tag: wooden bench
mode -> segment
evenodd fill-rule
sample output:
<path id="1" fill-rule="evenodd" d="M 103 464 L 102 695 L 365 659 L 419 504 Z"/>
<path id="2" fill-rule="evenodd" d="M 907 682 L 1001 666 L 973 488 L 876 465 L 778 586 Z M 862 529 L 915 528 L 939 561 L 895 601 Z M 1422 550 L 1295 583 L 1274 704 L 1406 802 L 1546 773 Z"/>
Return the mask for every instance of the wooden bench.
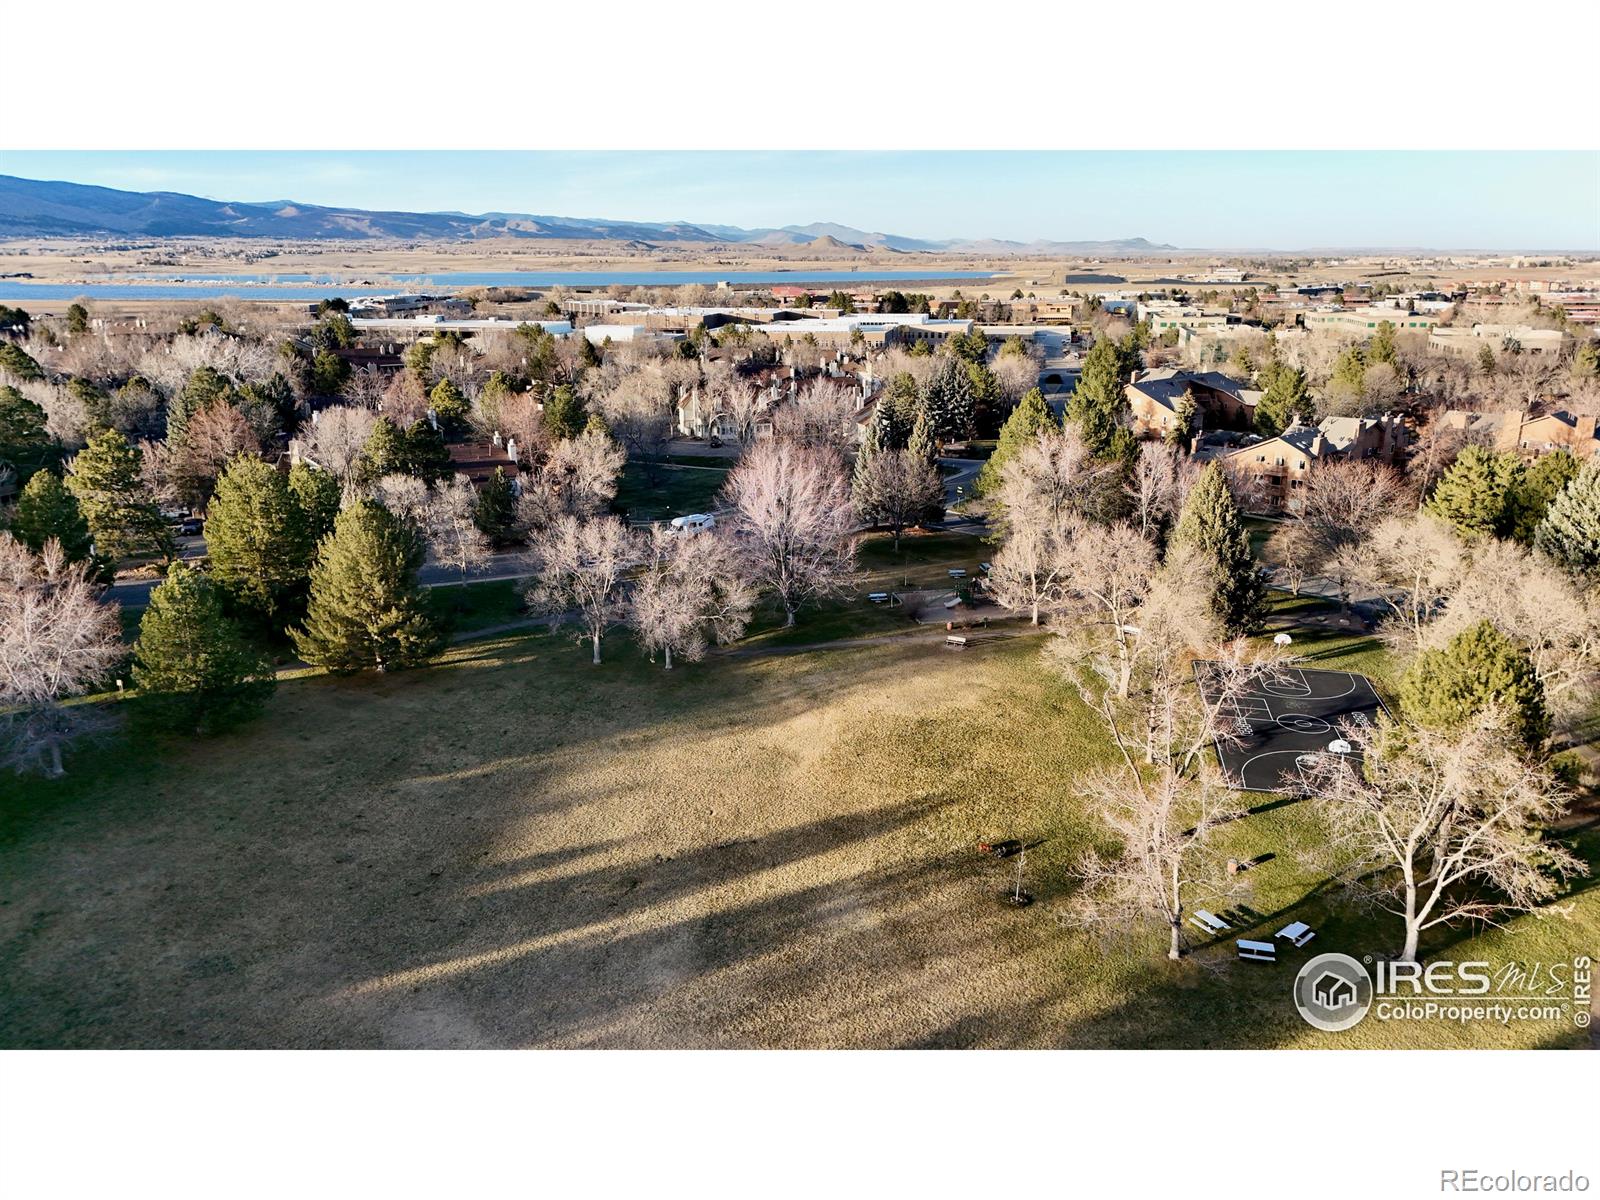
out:
<path id="1" fill-rule="evenodd" d="M 944 641 L 944 645 L 950 648 L 963 649 L 967 647 L 969 643 L 969 639 L 961 635 L 952 634 L 947 636 Z"/>
<path id="2" fill-rule="evenodd" d="M 961 601 L 959 597 L 956 597 L 944 603 L 943 606 L 946 610 L 961 606 Z"/>
<path id="3" fill-rule="evenodd" d="M 1239 958 L 1246 960 L 1276 963 L 1276 951 L 1273 943 L 1239 939 L 1237 943 Z"/>

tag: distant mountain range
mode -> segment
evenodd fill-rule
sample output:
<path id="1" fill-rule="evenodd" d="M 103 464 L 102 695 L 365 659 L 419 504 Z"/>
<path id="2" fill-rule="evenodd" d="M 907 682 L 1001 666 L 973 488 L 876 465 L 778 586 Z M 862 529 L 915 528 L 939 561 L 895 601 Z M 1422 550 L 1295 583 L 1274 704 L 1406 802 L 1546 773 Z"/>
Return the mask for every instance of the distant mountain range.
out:
<path id="1" fill-rule="evenodd" d="M 843 255 L 874 252 L 968 252 L 987 255 L 1030 254 L 1124 256 L 1177 249 L 1140 238 L 1081 242 L 1039 241 L 1027 243 L 987 239 L 935 241 L 861 230 L 828 222 L 755 229 L 716 224 L 634 222 L 511 213 L 417 213 L 328 207 L 284 201 L 250 203 L 216 201 L 173 192 L 134 192 L 66 182 L 32 180 L 0 175 L 0 237 L 236 237 L 293 240 L 468 240 L 498 238 L 617 242 L 639 249 L 668 244 L 727 244 L 808 249 Z"/>

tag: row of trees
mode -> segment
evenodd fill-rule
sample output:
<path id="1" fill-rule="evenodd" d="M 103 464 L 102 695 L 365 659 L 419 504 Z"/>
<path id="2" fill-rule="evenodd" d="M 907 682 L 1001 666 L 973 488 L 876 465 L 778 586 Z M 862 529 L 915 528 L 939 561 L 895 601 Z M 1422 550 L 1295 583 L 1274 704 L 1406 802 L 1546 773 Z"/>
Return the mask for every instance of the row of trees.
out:
<path id="1" fill-rule="evenodd" d="M 1391 611 L 1384 633 L 1404 658 L 1398 720 L 1346 731 L 1361 755 L 1320 757 L 1301 782 L 1329 823 L 1323 865 L 1356 891 L 1394 913 L 1404 928 L 1400 954 L 1414 958 L 1428 929 L 1544 904 L 1584 865 L 1541 833 L 1563 810 L 1570 796 L 1549 757 L 1551 731 L 1586 712 L 1600 663 L 1592 569 L 1600 532 L 1595 466 L 1494 462 L 1494 505 L 1481 499 L 1485 463 L 1466 455 L 1419 511 L 1392 471 L 1366 462 L 1326 466 L 1308 485 L 1299 517 L 1272 539 L 1272 556 L 1293 565 L 1292 575 L 1336 578 L 1346 602 L 1363 590 L 1378 594 Z M 1156 923 L 1174 959 L 1184 952 L 1184 916 L 1198 903 L 1226 904 L 1242 879 L 1224 870 L 1218 833 L 1243 811 L 1205 752 L 1246 735 L 1232 702 L 1274 680 L 1293 660 L 1237 637 L 1255 628 L 1263 610 L 1264 584 L 1225 474 L 1215 463 L 1199 473 L 1171 447 L 1146 444 L 1131 473 L 1093 452 L 1070 421 L 1064 430 L 1026 399 L 990 501 L 1003 541 L 989 577 L 997 600 L 1056 630 L 1051 655 L 1103 723 L 1120 764 L 1083 782 L 1108 828 L 1109 845 L 1080 857 L 1069 918 L 1084 927 L 1121 933 Z M 1208 687 L 1198 692 L 1191 666 L 1204 658 Z"/>

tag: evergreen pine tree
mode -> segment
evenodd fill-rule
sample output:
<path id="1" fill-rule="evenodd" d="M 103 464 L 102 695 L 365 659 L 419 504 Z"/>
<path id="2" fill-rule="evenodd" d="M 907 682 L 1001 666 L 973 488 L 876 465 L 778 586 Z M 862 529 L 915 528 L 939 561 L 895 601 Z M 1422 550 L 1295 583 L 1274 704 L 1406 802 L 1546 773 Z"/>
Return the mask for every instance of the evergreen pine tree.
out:
<path id="1" fill-rule="evenodd" d="M 223 731 L 257 715 L 276 686 L 271 662 L 247 641 L 236 624 L 225 616 L 216 590 L 202 573 L 182 563 L 171 564 L 165 581 L 152 590 L 134 650 L 133 680 L 140 693 L 139 716 L 164 729 L 205 734 Z"/>
<path id="2" fill-rule="evenodd" d="M 59 542 L 69 562 L 87 561 L 91 555 L 91 535 L 75 498 L 53 472 L 42 471 L 33 475 L 18 499 L 12 525 L 14 535 L 37 554 L 52 537 Z"/>
<path id="3" fill-rule="evenodd" d="M 374 423 L 362 450 L 363 463 L 362 475 L 370 481 L 389 474 L 409 474 L 409 458 L 406 435 L 386 416 L 380 416 Z"/>
<path id="4" fill-rule="evenodd" d="M 1440 478 L 1426 506 L 1427 510 L 1452 526 L 1464 537 L 1498 536 L 1505 533 L 1510 513 L 1510 497 L 1523 476 L 1523 465 L 1514 453 L 1496 453 L 1472 444 L 1461 451 L 1455 462 Z"/>
<path id="5" fill-rule="evenodd" d="M 513 533 L 516 519 L 516 497 L 503 467 L 496 467 L 493 474 L 478 493 L 474 514 L 474 524 L 497 547 L 505 546 L 515 540 Z"/>
<path id="6" fill-rule="evenodd" d="M 411 424 L 405 434 L 405 451 L 406 473 L 412 474 L 431 484 L 451 474 L 451 460 L 442 432 L 426 419 L 419 419 Z"/>
<path id="7" fill-rule="evenodd" d="M 429 394 L 430 405 L 441 424 L 455 426 L 465 421 L 470 412 L 470 406 L 465 395 L 457 385 L 449 377 L 442 377 Z"/>
<path id="8" fill-rule="evenodd" d="M 44 373 L 38 362 L 18 345 L 8 339 L 0 338 L 0 372 L 8 373 L 23 381 L 30 381 L 42 378 Z"/>
<path id="9" fill-rule="evenodd" d="M 305 594 L 314 548 L 304 514 L 285 476 L 256 456 L 238 456 L 231 462 L 218 480 L 205 527 L 211 570 L 218 586 L 237 608 L 277 630 L 298 616 Z"/>
<path id="10" fill-rule="evenodd" d="M 168 408 L 167 436 L 170 443 L 180 442 L 185 435 L 189 419 L 216 401 L 232 403 L 236 398 L 232 385 L 228 378 L 209 366 L 202 366 L 192 372 L 181 389 L 172 395 Z"/>
<path id="11" fill-rule="evenodd" d="M 543 414 L 543 424 L 554 440 L 565 440 L 578 436 L 582 431 L 587 419 L 587 411 L 582 401 L 570 387 L 563 384 L 554 389 L 544 403 Z M 593 345 L 584 339 L 582 344 Z"/>
<path id="12" fill-rule="evenodd" d="M 153 497 L 141 477 L 143 453 L 117 431 L 107 429 L 95 434 L 71 461 L 66 486 L 73 493 L 94 540 L 97 555 L 111 564 L 135 555 L 172 555 L 172 540 Z"/>
<path id="13" fill-rule="evenodd" d="M 1459 632 L 1444 647 L 1422 650 L 1400 681 L 1398 692 L 1401 708 L 1406 716 L 1420 725 L 1449 730 L 1478 717 L 1490 703 L 1498 705 L 1508 718 L 1512 733 L 1532 749 L 1542 743 L 1550 731 L 1543 686 L 1526 651 L 1486 619 Z"/>
<path id="14" fill-rule="evenodd" d="M 999 382 L 991 370 L 983 362 L 968 362 L 966 368 L 971 387 L 973 407 L 973 431 L 984 437 L 994 436 L 997 431 L 1002 395 Z"/>
<path id="15" fill-rule="evenodd" d="M 1078 382 L 1067 403 L 1066 420 L 1076 426 L 1085 445 L 1095 456 L 1103 458 L 1109 454 L 1115 432 L 1122 424 L 1126 406 L 1124 389 L 1126 381 L 1125 370 L 1127 360 L 1115 342 L 1102 336 L 1085 357 Z"/>
<path id="16" fill-rule="evenodd" d="M 313 551 L 332 530 L 341 504 L 341 489 L 338 479 L 329 472 L 316 469 L 305 463 L 297 463 L 291 468 L 288 478 L 289 489 L 299 507 L 309 543 Z"/>
<path id="17" fill-rule="evenodd" d="M 1295 422 L 1308 423 L 1314 414 L 1314 408 L 1309 395 L 1306 375 L 1299 369 L 1279 364 L 1270 374 L 1265 392 L 1257 403 L 1254 420 L 1257 431 L 1268 437 L 1274 437 Z"/>
<path id="18" fill-rule="evenodd" d="M 1505 531 L 1522 545 L 1532 545 L 1536 532 L 1553 500 L 1578 476 L 1582 465 L 1576 457 L 1564 448 L 1541 457 L 1523 471 L 1508 495 Z"/>
<path id="19" fill-rule="evenodd" d="M 33 474 L 54 462 L 57 455 L 57 447 L 47 428 L 47 415 L 41 406 L 27 399 L 13 387 L 0 385 L 0 476 L 10 471 L 19 485 L 25 483 Z"/>
<path id="20" fill-rule="evenodd" d="M 321 396 L 334 396 L 340 393 L 351 374 L 351 368 L 348 362 L 329 349 L 321 348 L 316 351 L 312 359 L 310 375 L 310 385 L 313 392 Z"/>
<path id="21" fill-rule="evenodd" d="M 852 500 L 859 513 L 865 513 L 870 507 L 869 499 L 870 464 L 877 455 L 883 452 L 882 435 L 878 421 L 868 422 L 857 451 L 853 469 L 851 486 Z"/>
<path id="22" fill-rule="evenodd" d="M 1185 500 L 1173 537 L 1173 544 L 1191 547 L 1200 553 L 1210 566 L 1212 578 L 1211 608 L 1225 630 L 1232 635 L 1247 633 L 1258 624 L 1265 607 L 1265 584 L 1250 548 L 1249 536 L 1220 465 L 1213 461 L 1202 472 Z"/>
<path id="23" fill-rule="evenodd" d="M 1394 340 L 1396 328 L 1392 322 L 1380 321 L 1367 347 L 1365 357 L 1367 365 L 1384 364 L 1399 368 L 1398 357 Z"/>
<path id="24" fill-rule="evenodd" d="M 1578 579 L 1588 583 L 1600 582 L 1600 458 L 1591 457 L 1578 474 L 1552 501 L 1535 533 L 1533 543 L 1535 548 Z"/>
<path id="25" fill-rule="evenodd" d="M 937 445 L 933 435 L 932 423 L 924 412 L 919 411 L 912 425 L 911 431 L 907 439 L 905 448 L 906 452 L 916 458 L 931 463 L 937 459 Z"/>
<path id="26" fill-rule="evenodd" d="M 578 356 L 580 364 L 585 368 L 598 367 L 602 364 L 601 354 L 594 342 L 584 335 L 579 338 L 579 349 Z"/>
<path id="27" fill-rule="evenodd" d="M 941 358 L 922 391 L 921 412 L 925 414 L 932 437 L 942 440 L 961 440 L 971 435 L 975 412 L 975 401 L 971 378 L 963 361 L 954 355 L 946 355 Z"/>
<path id="28" fill-rule="evenodd" d="M 1040 389 L 1032 388 L 1021 398 L 1001 429 L 997 445 L 977 477 L 975 486 L 978 496 L 988 495 L 999 487 L 1005 465 L 1019 452 L 1038 438 L 1041 433 L 1058 427 Z"/>
<path id="29" fill-rule="evenodd" d="M 371 500 L 361 500 L 340 511 L 333 534 L 323 543 L 311 575 L 310 603 L 303 627 L 290 631 L 298 653 L 307 661 L 340 675 L 368 669 L 387 671 L 421 664 L 438 651 L 443 639 L 429 614 L 427 601 L 415 579 L 424 557 L 424 543 L 412 526 Z"/>

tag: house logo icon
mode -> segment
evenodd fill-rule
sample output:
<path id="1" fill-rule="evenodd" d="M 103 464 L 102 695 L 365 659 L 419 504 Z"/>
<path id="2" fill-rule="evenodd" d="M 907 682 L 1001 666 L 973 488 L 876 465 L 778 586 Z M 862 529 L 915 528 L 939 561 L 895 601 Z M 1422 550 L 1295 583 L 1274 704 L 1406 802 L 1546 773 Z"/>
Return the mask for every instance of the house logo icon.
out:
<path id="1" fill-rule="evenodd" d="M 1314 957 L 1302 966 L 1294 982 L 1294 999 L 1297 1010 L 1308 1023 L 1321 1030 L 1335 1032 L 1351 1028 L 1364 1018 L 1372 1003 L 1373 985 L 1367 970 L 1359 961 L 1345 954 L 1329 953 Z"/>
<path id="2" fill-rule="evenodd" d="M 1356 1003 L 1356 989 L 1354 983 L 1343 976 L 1330 970 L 1326 972 L 1315 981 L 1312 986 L 1313 997 L 1326 1008 L 1336 1010 Z"/>

